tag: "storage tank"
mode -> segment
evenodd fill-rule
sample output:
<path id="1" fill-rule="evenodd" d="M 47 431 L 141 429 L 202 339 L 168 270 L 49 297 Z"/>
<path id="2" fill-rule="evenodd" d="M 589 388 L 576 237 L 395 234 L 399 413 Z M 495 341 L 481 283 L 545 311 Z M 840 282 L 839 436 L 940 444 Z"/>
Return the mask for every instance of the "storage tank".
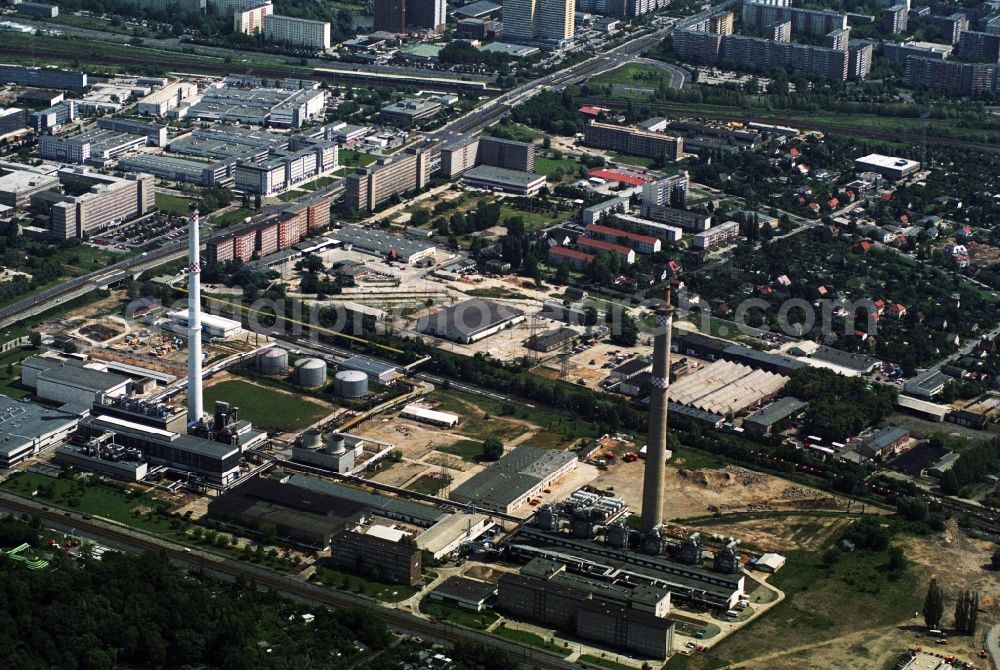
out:
<path id="1" fill-rule="evenodd" d="M 258 353 L 255 360 L 257 372 L 268 375 L 283 375 L 287 372 L 288 364 L 288 352 L 278 347 L 272 347 Z"/>
<path id="2" fill-rule="evenodd" d="M 346 398 L 354 398 L 363 397 L 367 395 L 369 391 L 367 374 L 363 372 L 354 370 L 344 370 L 336 373 L 334 383 L 335 394 L 339 397 Z"/>
<path id="3" fill-rule="evenodd" d="M 297 361 L 295 365 L 295 379 L 297 383 L 303 386 L 314 387 L 322 386 L 326 383 L 327 371 L 327 363 L 321 359 L 315 358 L 308 358 Z"/>

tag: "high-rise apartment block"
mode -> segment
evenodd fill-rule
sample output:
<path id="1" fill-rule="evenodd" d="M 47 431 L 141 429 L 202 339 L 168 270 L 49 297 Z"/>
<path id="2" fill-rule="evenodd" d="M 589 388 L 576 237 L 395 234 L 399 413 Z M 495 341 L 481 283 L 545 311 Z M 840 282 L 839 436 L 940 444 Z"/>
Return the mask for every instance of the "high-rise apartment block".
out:
<path id="1" fill-rule="evenodd" d="M 374 0 L 374 30 L 399 34 L 404 33 L 408 30 L 423 30 L 437 32 L 442 32 L 446 22 L 446 0 Z"/>
<path id="2" fill-rule="evenodd" d="M 272 14 L 264 17 L 264 37 L 270 41 L 318 50 L 328 50 L 331 44 L 329 22 L 315 21 L 286 16 Z"/>
<path id="3" fill-rule="evenodd" d="M 237 10 L 233 12 L 233 29 L 235 33 L 252 34 L 259 33 L 263 31 L 264 18 L 273 14 L 273 5 L 269 2 L 244 10 Z"/>
<path id="4" fill-rule="evenodd" d="M 908 23 L 908 7 L 904 4 L 897 4 L 881 10 L 881 20 L 883 33 L 891 35 L 906 33 Z"/>
<path id="5" fill-rule="evenodd" d="M 576 4 L 575 0 L 505 0 L 503 8 L 504 39 L 510 41 L 532 44 L 541 44 L 559 47 L 568 43 L 575 35 L 575 20 Z"/>
<path id="6" fill-rule="evenodd" d="M 957 59 L 968 62 L 981 63 L 1000 63 L 1000 34 L 995 34 L 973 31 L 966 31 L 961 33 L 954 54 Z"/>

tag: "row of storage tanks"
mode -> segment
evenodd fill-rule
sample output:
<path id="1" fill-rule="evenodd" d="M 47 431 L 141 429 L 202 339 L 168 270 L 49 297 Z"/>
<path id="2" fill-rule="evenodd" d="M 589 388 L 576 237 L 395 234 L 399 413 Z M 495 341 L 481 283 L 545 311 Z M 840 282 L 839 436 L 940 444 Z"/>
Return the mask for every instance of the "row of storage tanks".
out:
<path id="1" fill-rule="evenodd" d="M 319 358 L 304 358 L 296 361 L 292 375 L 293 382 L 304 387 L 319 387 L 327 384 L 328 368 L 326 361 Z M 369 381 L 366 373 L 355 370 L 342 370 L 334 374 L 334 392 L 338 397 L 349 398 L 365 397 L 369 392 Z M 279 347 L 271 347 L 258 353 L 255 359 L 255 368 L 258 373 L 266 375 L 287 375 L 289 364 L 288 351 Z"/>

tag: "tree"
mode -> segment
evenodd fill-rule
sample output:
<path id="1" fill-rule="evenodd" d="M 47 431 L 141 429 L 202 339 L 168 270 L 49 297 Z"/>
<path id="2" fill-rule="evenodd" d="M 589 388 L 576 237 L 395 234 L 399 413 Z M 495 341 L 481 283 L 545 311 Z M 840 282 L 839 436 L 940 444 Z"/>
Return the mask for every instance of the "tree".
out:
<path id="1" fill-rule="evenodd" d="M 260 537 L 262 544 L 272 545 L 277 542 L 277 528 L 275 524 L 270 522 L 265 522 L 260 524 L 259 529 Z"/>
<path id="2" fill-rule="evenodd" d="M 889 557 L 888 568 L 891 573 L 898 575 L 906 570 L 908 562 L 904 552 L 900 547 L 894 546 L 889 549 L 888 555 Z"/>
<path id="3" fill-rule="evenodd" d="M 968 623 L 968 610 L 969 590 L 964 590 L 959 593 L 955 608 L 955 630 L 963 632 L 967 629 Z"/>
<path id="4" fill-rule="evenodd" d="M 498 438 L 490 436 L 483 443 L 483 460 L 495 461 L 500 459 L 503 454 L 503 444 Z"/>
<path id="5" fill-rule="evenodd" d="M 955 472 L 949 469 L 941 476 L 940 483 L 941 492 L 946 495 L 958 495 L 960 488 L 960 486 Z"/>
<path id="6" fill-rule="evenodd" d="M 30 344 L 33 348 L 37 348 L 40 346 L 42 338 L 40 333 L 36 331 L 32 331 L 29 335 L 29 340 Z"/>
<path id="7" fill-rule="evenodd" d="M 929 629 L 936 629 L 940 627 L 943 617 L 944 610 L 943 595 L 940 587 L 935 578 L 930 581 L 922 610 L 925 622 Z"/>
<path id="8" fill-rule="evenodd" d="M 997 548 L 993 553 L 991 559 L 991 568 L 994 570 L 1000 570 L 1000 548 Z"/>

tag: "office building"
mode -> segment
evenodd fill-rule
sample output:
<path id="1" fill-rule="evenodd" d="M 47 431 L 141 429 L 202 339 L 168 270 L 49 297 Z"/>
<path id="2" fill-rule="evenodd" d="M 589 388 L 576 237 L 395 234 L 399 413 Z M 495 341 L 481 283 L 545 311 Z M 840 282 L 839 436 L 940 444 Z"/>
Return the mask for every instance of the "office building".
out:
<path id="1" fill-rule="evenodd" d="M 458 176 L 476 165 L 480 141 L 478 137 L 463 138 L 441 148 L 439 170 L 444 178 L 450 179 Z"/>
<path id="2" fill-rule="evenodd" d="M 334 535 L 331 542 L 330 562 L 336 567 L 367 575 L 377 575 L 379 580 L 395 583 L 411 585 L 420 580 L 422 571 L 422 552 L 418 547 L 393 541 L 370 535 L 343 530 Z"/>
<path id="3" fill-rule="evenodd" d="M 522 142 L 487 136 L 481 136 L 478 143 L 477 164 L 531 173 L 534 169 L 535 147 L 532 143 Z"/>
<path id="4" fill-rule="evenodd" d="M 79 237 L 149 212 L 155 208 L 154 179 L 152 175 L 139 173 L 121 178 L 96 173 L 83 168 L 66 168 L 58 172 L 59 183 L 65 191 L 81 195 L 65 195 L 55 191 L 38 192 L 31 196 L 31 204 L 47 218 L 51 234 L 58 239 L 67 239 Z"/>
<path id="5" fill-rule="evenodd" d="M 442 108 L 441 104 L 434 100 L 415 98 L 410 98 L 389 104 L 381 109 L 379 113 L 381 120 L 387 124 L 403 128 L 410 128 L 416 123 L 434 118 Z"/>
<path id="6" fill-rule="evenodd" d="M 494 191 L 500 191 L 523 196 L 528 196 L 537 193 L 546 185 L 546 179 L 544 175 L 507 169 L 485 165 L 480 165 L 464 172 L 461 179 L 464 183 L 474 187 Z"/>
<path id="7" fill-rule="evenodd" d="M 898 181 L 918 171 L 921 166 L 919 162 L 907 159 L 877 154 L 870 154 L 854 160 L 854 168 L 856 172 L 874 172 L 894 181 Z"/>
<path id="8" fill-rule="evenodd" d="M 984 32 L 966 31 L 961 33 L 958 43 L 953 53 L 957 59 L 968 62 L 997 64 L 1000 60 L 1000 34 L 993 34 Z"/>
<path id="9" fill-rule="evenodd" d="M 118 158 L 146 146 L 147 140 L 146 136 L 93 127 L 75 136 L 55 136 L 45 135 L 40 138 L 38 148 L 41 159 L 78 164 L 88 164 L 100 167 L 108 167 Z"/>
<path id="10" fill-rule="evenodd" d="M 429 180 L 430 164 L 430 153 L 415 149 L 410 149 L 403 153 L 380 159 L 376 164 L 359 169 L 345 177 L 346 200 L 348 207 L 363 211 L 373 211 L 393 196 L 424 188 Z"/>
<path id="11" fill-rule="evenodd" d="M 497 608 L 504 613 L 574 633 L 581 638 L 640 654 L 645 657 L 666 658 L 671 650 L 674 622 L 664 616 L 647 611 L 647 602 L 670 602 L 670 593 L 654 587 L 638 587 L 633 590 L 572 574 L 565 574 L 563 566 L 556 567 L 554 562 L 534 559 L 518 574 L 504 573 L 498 581 Z M 550 570 L 543 570 L 549 563 L 553 566 Z"/>
<path id="12" fill-rule="evenodd" d="M 188 183 L 206 187 L 215 186 L 231 187 L 234 183 L 231 167 L 223 162 L 205 162 L 163 155 L 140 154 L 121 158 L 118 162 L 118 168 L 130 172 L 142 172 L 151 174 L 164 180 Z"/>
<path id="13" fill-rule="evenodd" d="M 87 74 L 83 72 L 77 72 L 51 67 L 34 67 L 6 64 L 0 64 L 0 82 L 11 84 L 44 88 L 67 89 L 82 89 L 87 87 L 88 83 Z"/>
<path id="14" fill-rule="evenodd" d="M 504 0 L 503 9 L 504 40 L 517 43 L 538 44 L 555 47 L 562 47 L 572 40 L 575 33 L 575 21 L 576 5 L 575 0 Z"/>
<path id="15" fill-rule="evenodd" d="M 20 132 L 26 129 L 26 117 L 25 110 L 14 107 L 15 108 L 0 109 L 0 137 Z"/>
<path id="16" fill-rule="evenodd" d="M 196 84 L 185 82 L 174 82 L 158 90 L 139 100 L 137 104 L 137 112 L 142 115 L 148 115 L 162 117 L 169 111 L 178 107 L 184 102 L 196 98 L 199 89 Z"/>
<path id="17" fill-rule="evenodd" d="M 73 122 L 77 119 L 79 111 L 78 100 L 65 100 L 45 109 L 30 113 L 29 125 L 36 133 L 53 132 L 59 130 L 62 126 Z"/>
<path id="18" fill-rule="evenodd" d="M 14 163 L 0 163 L 0 204 L 8 207 L 22 209 L 28 206 L 31 196 L 58 187 L 59 180 L 55 170 L 51 166 L 43 167 L 35 167 Z"/>
<path id="19" fill-rule="evenodd" d="M 59 14 L 58 6 L 33 2 L 17 2 L 13 4 L 17 13 L 25 14 L 33 17 L 44 18 L 55 18 Z"/>
<path id="20" fill-rule="evenodd" d="M 268 41 L 316 50 L 326 50 L 330 48 L 330 26 L 329 22 L 316 21 L 271 14 L 264 16 L 264 36 Z"/>
<path id="21" fill-rule="evenodd" d="M 631 155 L 658 158 L 665 160 L 678 160 L 683 154 L 684 145 L 683 139 L 655 132 L 644 131 L 634 127 L 619 126 L 592 121 L 586 126 L 584 142 L 589 146 Z"/>
<path id="22" fill-rule="evenodd" d="M 263 31 L 264 17 L 274 14 L 274 8 L 270 1 L 263 4 L 244 10 L 237 10 L 233 12 L 233 29 L 235 33 L 252 34 L 257 34 Z"/>

